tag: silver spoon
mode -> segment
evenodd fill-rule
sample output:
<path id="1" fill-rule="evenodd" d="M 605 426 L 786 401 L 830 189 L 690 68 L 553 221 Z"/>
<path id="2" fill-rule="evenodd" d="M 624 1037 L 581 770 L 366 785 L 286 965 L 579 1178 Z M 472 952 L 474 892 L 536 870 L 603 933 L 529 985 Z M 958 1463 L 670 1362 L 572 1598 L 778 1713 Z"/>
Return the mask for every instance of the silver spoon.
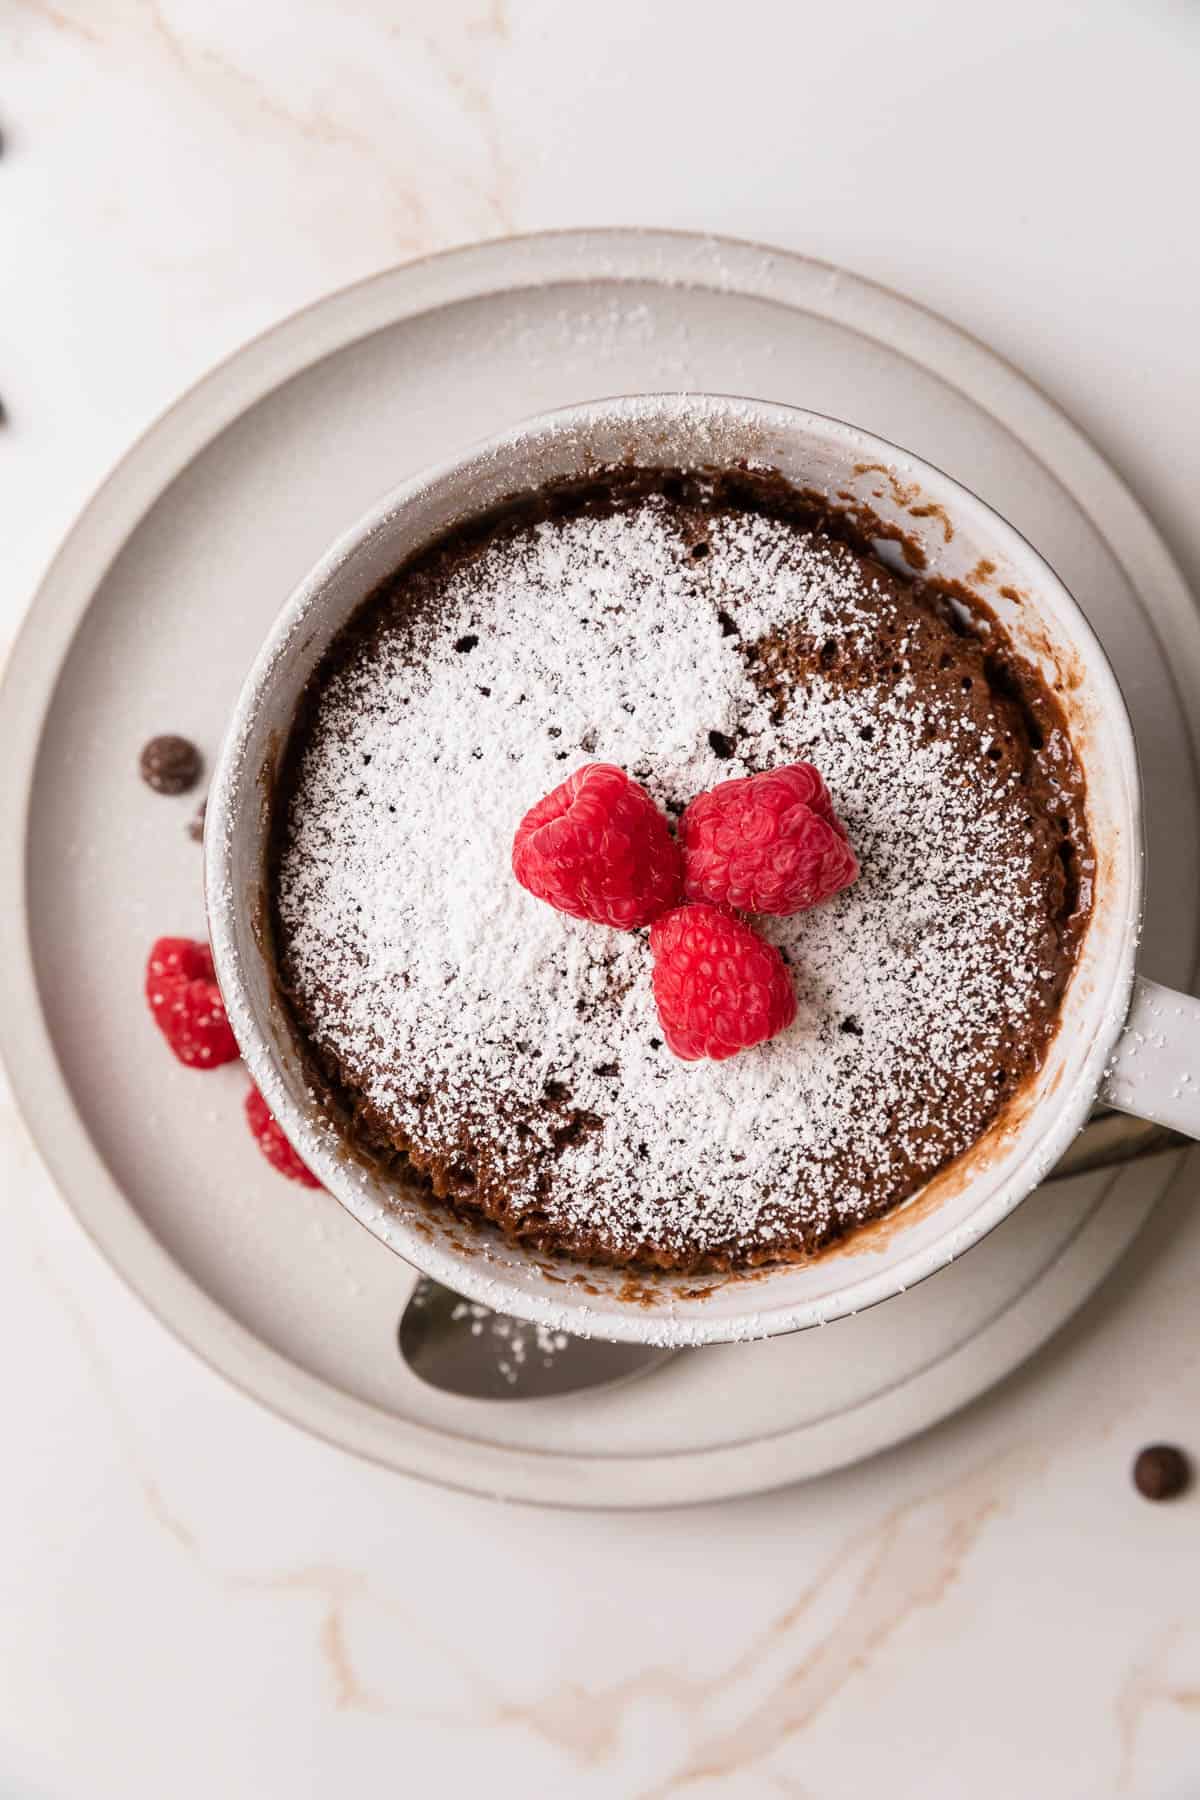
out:
<path id="1" fill-rule="evenodd" d="M 430 1278 L 420 1277 L 401 1317 L 398 1335 L 400 1351 L 413 1373 L 435 1388 L 467 1398 L 501 1400 L 546 1398 L 632 1380 L 659 1366 L 676 1352 L 634 1343 L 615 1343 L 579 1337 L 520 1320 L 467 1300 Z"/>
<path id="2" fill-rule="evenodd" d="M 459 1396 L 476 1399 L 524 1399 L 545 1398 L 628 1381 L 655 1369 L 677 1352 L 633 1344 L 616 1344 L 550 1331 L 471 1302 L 426 1277 L 421 1277 L 401 1317 L 398 1335 L 400 1351 L 413 1373 L 431 1386 Z M 1130 1162 L 1189 1144 L 1189 1140 L 1166 1128 L 1111 1111 L 1101 1111 L 1091 1118 L 1049 1177 L 1050 1181 Z"/>
<path id="3" fill-rule="evenodd" d="M 1176 1149 L 1188 1147 L 1192 1140 L 1168 1127 L 1108 1109 L 1097 1109 L 1046 1179 L 1054 1181 L 1078 1174 L 1111 1168 Z"/>

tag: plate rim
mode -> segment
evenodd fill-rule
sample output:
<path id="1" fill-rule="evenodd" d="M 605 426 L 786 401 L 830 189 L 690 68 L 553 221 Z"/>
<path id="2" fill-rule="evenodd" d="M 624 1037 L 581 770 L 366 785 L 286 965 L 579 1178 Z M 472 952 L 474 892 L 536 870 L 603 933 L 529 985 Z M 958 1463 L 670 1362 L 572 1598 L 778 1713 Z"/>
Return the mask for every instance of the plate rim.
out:
<path id="1" fill-rule="evenodd" d="M 29 936 L 25 867 L 33 771 L 63 660 L 104 576 L 129 536 L 203 447 L 276 387 L 337 350 L 431 310 L 524 287 L 647 281 L 745 294 L 832 319 L 910 359 L 991 415 L 1083 510 L 1141 596 L 1161 602 L 1147 613 L 1159 641 L 1164 616 L 1195 615 L 1186 581 L 1145 509 L 1083 432 L 1026 376 L 971 334 L 895 290 L 813 258 L 744 240 L 680 231 L 614 228 L 536 233 L 453 248 L 378 272 L 318 298 L 259 332 L 201 375 L 139 434 L 86 501 L 35 587 L 0 680 L 0 734 L 11 776 L 0 788 L 0 950 L 12 977 L 11 1005 L 0 1013 L 0 1045 L 16 1101 L 60 1199 L 123 1282 L 198 1359 L 273 1414 L 382 1466 L 465 1492 L 556 1506 L 630 1508 L 702 1503 L 782 1486 L 875 1453 L 941 1420 L 1031 1356 L 1089 1296 L 1136 1234 L 1159 1193 L 1122 1205 L 1118 1249 L 1064 1312 L 1045 1324 L 1043 1288 L 1060 1284 L 1089 1225 L 1107 1211 L 1119 1178 L 1115 1175 L 1058 1255 L 978 1333 L 933 1364 L 940 1372 L 938 1397 L 870 1437 L 869 1416 L 928 1380 L 931 1365 L 841 1415 L 759 1439 L 769 1465 L 750 1474 L 747 1444 L 661 1454 L 580 1455 L 488 1444 L 384 1412 L 294 1364 L 235 1319 L 178 1264 L 128 1202 L 86 1131 L 59 1065 L 37 988 Z M 1032 1336 L 978 1382 L 980 1347 L 1028 1312 Z M 812 1436 L 847 1438 L 866 1429 L 870 1441 L 812 1458 Z M 1173 649 L 1200 685 L 1200 632 Z M 1009 420 L 1008 407 L 1039 414 L 1036 445 Z M 986 398 L 945 372 L 938 351 L 988 387 Z M 882 338 L 868 323 L 871 309 L 882 309 L 899 335 Z M 1194 766 L 1200 749 L 1200 721 L 1185 707 Z M 1048 438 L 1056 461 L 1069 456 L 1072 483 L 1046 462 Z M 1119 556 L 1096 511 L 1131 543 Z"/>

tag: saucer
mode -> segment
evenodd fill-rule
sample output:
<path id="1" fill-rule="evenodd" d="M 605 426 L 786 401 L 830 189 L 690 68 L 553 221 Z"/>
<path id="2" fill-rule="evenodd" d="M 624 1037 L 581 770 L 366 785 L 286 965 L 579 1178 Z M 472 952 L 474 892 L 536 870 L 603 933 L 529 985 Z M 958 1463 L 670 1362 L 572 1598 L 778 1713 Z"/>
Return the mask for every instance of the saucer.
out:
<path id="1" fill-rule="evenodd" d="M 137 753 L 147 737 L 169 730 L 195 739 L 210 762 L 255 649 L 294 584 L 344 526 L 401 478 L 531 414 L 602 395 L 680 388 L 762 395 L 852 420 L 952 471 L 1022 529 L 1063 575 L 1104 642 L 1130 701 L 1146 779 L 1151 881 L 1143 970 L 1186 987 L 1195 969 L 1200 794 L 1189 718 L 1200 722 L 1200 624 L 1179 572 L 1138 504 L 1083 436 L 1020 375 L 969 337 L 904 299 L 828 266 L 750 245 L 668 233 L 582 232 L 497 242 L 414 263 L 330 296 L 249 344 L 184 396 L 134 447 L 79 518 L 42 585 L 10 664 L 0 715 L 7 778 L 0 796 L 0 949 L 8 979 L 0 1037 L 18 1097 L 62 1193 L 105 1253 L 168 1327 L 249 1395 L 321 1436 L 402 1471 L 471 1491 L 553 1504 L 626 1507 L 710 1500 L 812 1476 L 894 1444 L 982 1392 L 1045 1342 L 1112 1269 L 1180 1164 L 1173 1155 L 1043 1188 L 965 1258 L 886 1306 L 789 1339 L 688 1352 L 629 1389 L 514 1406 L 458 1400 L 423 1387 L 398 1358 L 395 1327 L 416 1276 L 327 1196 L 282 1182 L 259 1156 L 240 1115 L 247 1078 L 236 1066 L 201 1075 L 172 1062 L 147 1017 L 140 985 L 154 936 L 204 933 L 200 849 L 186 831 L 199 796 L 165 800 L 137 779 Z"/>

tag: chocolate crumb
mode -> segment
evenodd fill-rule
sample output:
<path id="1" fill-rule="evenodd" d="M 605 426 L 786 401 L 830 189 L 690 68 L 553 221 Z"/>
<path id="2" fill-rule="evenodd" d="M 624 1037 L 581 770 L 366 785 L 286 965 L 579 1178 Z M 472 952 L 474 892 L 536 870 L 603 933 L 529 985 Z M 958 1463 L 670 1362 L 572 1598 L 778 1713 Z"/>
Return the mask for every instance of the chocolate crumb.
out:
<path id="1" fill-rule="evenodd" d="M 1190 1484 L 1191 1470 L 1189 1461 L 1184 1452 L 1172 1445 L 1158 1444 L 1144 1448 L 1137 1457 L 1133 1469 L 1133 1479 L 1138 1492 L 1149 1500 L 1160 1501 L 1173 1498 L 1184 1492 Z"/>
<path id="2" fill-rule="evenodd" d="M 203 765 L 199 750 L 191 741 L 173 734 L 165 734 L 149 739 L 140 753 L 139 767 L 142 778 L 154 792 L 175 797 L 191 790 L 199 780 Z"/>

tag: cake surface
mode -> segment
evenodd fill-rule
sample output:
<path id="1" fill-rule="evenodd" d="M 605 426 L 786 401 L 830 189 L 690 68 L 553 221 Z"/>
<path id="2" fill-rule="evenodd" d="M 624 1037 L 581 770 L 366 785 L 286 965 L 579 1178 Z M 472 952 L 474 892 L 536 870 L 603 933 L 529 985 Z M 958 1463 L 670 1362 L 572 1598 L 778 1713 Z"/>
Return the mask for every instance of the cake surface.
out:
<path id="1" fill-rule="evenodd" d="M 809 1253 L 904 1199 L 986 1132 L 1045 1054 L 1088 912 L 1092 864 L 1081 781 L 1056 703 L 990 620 L 973 627 L 932 584 L 897 578 L 770 478 L 624 475 L 534 500 L 437 546 L 374 594 L 323 660 L 297 717 L 276 794 L 270 893 L 279 977 L 319 1086 L 362 1150 L 407 1162 L 446 1201 L 539 1248 L 608 1262 L 693 1270 L 739 1267 Z M 799 1000 L 797 1022 L 773 1041 L 722 1063 L 682 1063 L 665 1048 L 651 993 L 646 935 L 576 922 L 533 899 L 510 873 L 513 830 L 533 803 L 587 760 L 618 763 L 673 815 L 715 782 L 804 759 L 821 769 L 862 866 L 856 885 L 808 913 L 755 922 L 786 956 Z"/>

